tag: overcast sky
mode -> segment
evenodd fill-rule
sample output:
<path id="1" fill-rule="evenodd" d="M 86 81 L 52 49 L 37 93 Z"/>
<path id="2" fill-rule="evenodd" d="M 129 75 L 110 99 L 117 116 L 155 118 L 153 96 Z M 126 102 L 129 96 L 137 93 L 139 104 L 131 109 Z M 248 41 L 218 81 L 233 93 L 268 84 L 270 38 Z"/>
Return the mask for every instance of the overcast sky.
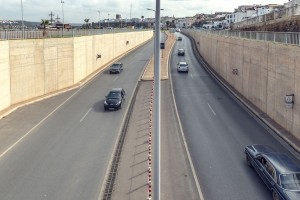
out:
<path id="1" fill-rule="evenodd" d="M 130 18 L 130 12 L 132 18 L 140 18 L 141 16 L 145 16 L 145 18 L 154 17 L 154 11 L 147 11 L 146 8 L 155 9 L 155 4 L 156 0 L 63 0 L 64 2 L 63 6 L 65 23 L 83 23 L 85 18 L 89 18 L 91 22 L 100 20 L 98 11 L 100 11 L 100 19 L 115 18 L 116 14 L 121 14 L 122 18 Z M 161 0 L 161 8 L 165 9 L 161 12 L 161 16 L 173 16 L 178 17 L 193 16 L 196 14 L 203 13 L 207 14 L 224 11 L 225 12 L 233 12 L 239 5 L 268 4 L 283 4 L 289 1 L 287 0 Z M 62 19 L 62 7 L 61 0 L 23 0 L 23 4 L 24 20 L 38 22 L 42 19 L 50 19 L 49 15 L 52 10 L 56 18 L 58 16 Z M 21 0 L 0 0 L 0 20 L 19 20 L 22 18 L 21 11 Z"/>

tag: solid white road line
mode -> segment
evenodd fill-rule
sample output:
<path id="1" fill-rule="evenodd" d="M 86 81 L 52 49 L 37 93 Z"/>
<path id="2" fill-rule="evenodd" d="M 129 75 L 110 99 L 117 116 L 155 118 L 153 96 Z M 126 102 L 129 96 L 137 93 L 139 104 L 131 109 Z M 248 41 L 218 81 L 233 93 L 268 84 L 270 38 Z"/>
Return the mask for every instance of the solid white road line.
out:
<path id="1" fill-rule="evenodd" d="M 213 110 L 209 103 L 207 103 L 210 109 L 215 116 L 216 114 L 214 110 Z"/>
<path id="2" fill-rule="evenodd" d="M 81 119 L 80 121 L 81 123 L 92 109 L 91 107 Z"/>
<path id="3" fill-rule="evenodd" d="M 0 155 L 0 159 L 13 148 L 27 136 L 36 128 L 41 124 L 54 113 L 67 102 L 73 97 L 82 89 L 84 88 L 84 86 L 78 89 L 78 90 L 62 103 L 49 114 L 43 119 L 33 127 L 25 134 L 18 140 L 8 148 L 1 154 Z"/>

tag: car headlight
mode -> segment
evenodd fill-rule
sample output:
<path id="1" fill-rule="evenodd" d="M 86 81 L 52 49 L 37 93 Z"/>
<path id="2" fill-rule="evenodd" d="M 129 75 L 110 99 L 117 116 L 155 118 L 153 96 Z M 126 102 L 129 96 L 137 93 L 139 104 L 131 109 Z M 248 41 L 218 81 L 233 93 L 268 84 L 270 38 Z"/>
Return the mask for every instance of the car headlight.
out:
<path id="1" fill-rule="evenodd" d="M 104 105 L 108 105 L 106 101 L 104 101 Z"/>
<path id="2" fill-rule="evenodd" d="M 121 103 L 121 101 L 119 101 L 119 103 L 118 101 L 116 105 L 120 105 Z"/>

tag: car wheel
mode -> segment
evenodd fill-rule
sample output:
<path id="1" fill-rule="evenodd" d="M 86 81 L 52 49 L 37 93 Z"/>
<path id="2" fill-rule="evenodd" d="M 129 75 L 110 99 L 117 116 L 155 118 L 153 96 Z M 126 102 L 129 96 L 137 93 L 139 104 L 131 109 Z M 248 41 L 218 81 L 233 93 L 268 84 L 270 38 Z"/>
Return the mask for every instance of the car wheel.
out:
<path id="1" fill-rule="evenodd" d="M 104 110 L 107 111 L 109 109 L 105 107 L 104 106 Z"/>
<path id="2" fill-rule="evenodd" d="M 273 190 L 272 194 L 273 198 L 273 200 L 280 200 L 279 196 L 276 191 Z"/>
<path id="3" fill-rule="evenodd" d="M 247 164 L 249 167 L 252 167 L 251 161 L 248 154 L 246 154 L 246 158 Z"/>
<path id="4" fill-rule="evenodd" d="M 122 103 L 121 103 L 118 109 L 121 109 L 122 107 Z"/>

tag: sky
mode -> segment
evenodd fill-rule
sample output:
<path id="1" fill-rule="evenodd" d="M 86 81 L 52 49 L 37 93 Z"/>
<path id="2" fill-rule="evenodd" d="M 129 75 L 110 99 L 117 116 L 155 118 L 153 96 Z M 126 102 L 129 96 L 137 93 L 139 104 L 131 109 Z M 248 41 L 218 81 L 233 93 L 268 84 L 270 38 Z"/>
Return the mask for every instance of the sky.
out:
<path id="1" fill-rule="evenodd" d="M 90 19 L 90 22 L 96 22 L 100 19 L 115 18 L 116 14 L 120 14 L 123 19 L 127 18 L 141 18 L 142 15 L 146 18 L 154 18 L 154 12 L 146 9 L 149 8 L 155 10 L 156 4 L 155 6 L 156 0 L 63 0 L 63 5 L 60 0 L 0 0 L 0 20 L 22 20 L 22 10 L 21 1 L 23 5 L 23 12 L 24 20 L 38 22 L 42 19 L 50 19 L 51 10 L 54 15 L 54 19 L 58 16 L 61 20 L 64 12 L 64 19 L 65 23 L 84 23 L 84 19 Z M 218 12 L 232 12 L 240 5 L 248 5 L 259 4 L 263 5 L 268 4 L 280 4 L 282 5 L 289 0 L 160 0 L 161 4 L 161 16 L 180 17 L 193 16 L 200 13 L 208 14 Z"/>

